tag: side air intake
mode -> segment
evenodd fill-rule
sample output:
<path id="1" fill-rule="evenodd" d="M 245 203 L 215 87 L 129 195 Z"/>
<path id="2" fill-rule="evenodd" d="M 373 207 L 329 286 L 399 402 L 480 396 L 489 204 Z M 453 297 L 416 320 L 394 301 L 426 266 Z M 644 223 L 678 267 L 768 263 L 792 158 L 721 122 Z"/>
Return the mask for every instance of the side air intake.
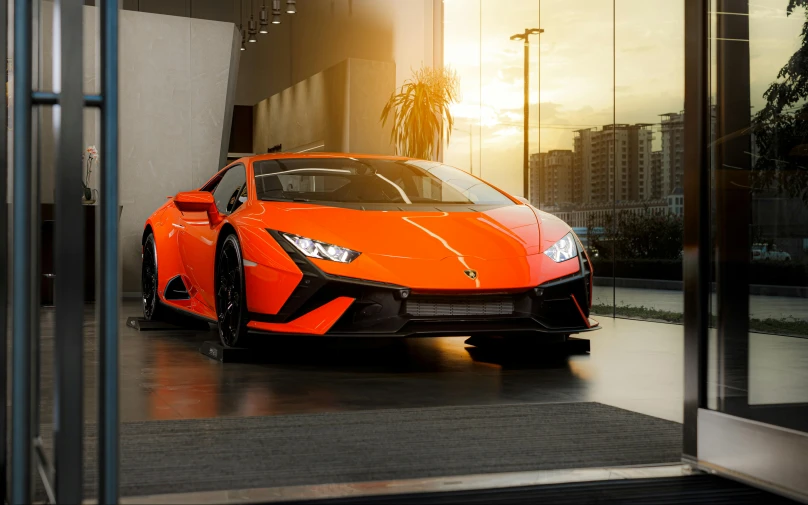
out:
<path id="1" fill-rule="evenodd" d="M 186 300 L 190 298 L 189 294 L 180 275 L 177 275 L 168 282 L 164 295 L 166 300 Z"/>

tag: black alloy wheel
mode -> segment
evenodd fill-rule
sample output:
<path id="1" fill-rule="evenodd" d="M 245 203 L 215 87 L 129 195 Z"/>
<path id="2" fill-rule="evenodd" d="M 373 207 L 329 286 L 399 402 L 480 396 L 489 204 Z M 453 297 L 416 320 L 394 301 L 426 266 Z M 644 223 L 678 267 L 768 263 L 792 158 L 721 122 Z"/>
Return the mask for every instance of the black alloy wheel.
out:
<path id="1" fill-rule="evenodd" d="M 216 269 L 216 304 L 219 336 L 222 343 L 225 347 L 245 346 L 247 342 L 247 327 L 245 286 L 244 282 L 243 263 L 240 248 L 236 235 L 232 234 L 225 238 L 220 249 Z"/>
<path id="2" fill-rule="evenodd" d="M 156 248 L 153 234 L 149 233 L 143 246 L 141 284 L 143 312 L 145 320 L 151 321 L 160 319 L 162 315 L 162 307 L 159 299 L 158 290 L 158 269 Z"/>

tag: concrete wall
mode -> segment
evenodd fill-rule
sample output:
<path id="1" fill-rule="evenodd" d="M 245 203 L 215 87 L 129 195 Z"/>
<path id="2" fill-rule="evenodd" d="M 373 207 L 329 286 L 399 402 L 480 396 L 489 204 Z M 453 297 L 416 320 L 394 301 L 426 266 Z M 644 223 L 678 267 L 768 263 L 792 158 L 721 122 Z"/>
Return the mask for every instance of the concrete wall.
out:
<path id="1" fill-rule="evenodd" d="M 354 59 L 348 59 L 308 78 L 257 104 L 254 110 L 254 126 L 253 149 L 256 153 L 266 152 L 268 147 L 281 144 L 285 152 L 324 144 L 321 150 L 331 152 L 354 152 L 384 154 L 393 154 L 395 148 L 389 143 L 390 121 L 385 128 L 379 122 L 379 115 L 394 87 L 395 67 L 394 63 Z"/>
<path id="2" fill-rule="evenodd" d="M 121 11 L 120 84 L 120 197 L 123 210 L 121 217 L 122 286 L 123 292 L 140 292 L 140 239 L 145 219 L 171 195 L 198 187 L 218 170 L 229 140 L 230 118 L 234 98 L 240 43 L 234 25 L 229 23 L 129 11 Z M 98 92 L 98 28 L 96 7 L 85 7 L 85 43 L 84 47 L 85 93 Z M 43 202 L 53 202 L 54 144 L 52 113 L 46 109 L 42 113 L 42 171 L 41 194 Z M 84 129 L 85 145 L 97 144 L 100 152 L 100 165 L 104 160 L 104 146 L 100 145 L 98 111 L 87 109 L 85 113 Z M 43 31 L 43 88 L 52 90 L 52 30 Z M 43 2 L 43 27 L 52 26 L 53 3 Z M 91 179 L 90 186 L 98 189 L 98 166 Z"/>

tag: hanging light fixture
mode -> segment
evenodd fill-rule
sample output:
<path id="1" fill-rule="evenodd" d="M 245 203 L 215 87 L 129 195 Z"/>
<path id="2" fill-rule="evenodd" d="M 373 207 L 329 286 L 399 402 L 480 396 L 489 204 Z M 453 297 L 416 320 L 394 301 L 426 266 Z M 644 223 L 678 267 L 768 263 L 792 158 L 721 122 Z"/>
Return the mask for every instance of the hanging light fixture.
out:
<path id="1" fill-rule="evenodd" d="M 259 33 L 264 34 L 268 34 L 268 14 L 266 4 L 266 0 L 263 0 L 263 4 L 259 16 L 260 26 Z"/>
<path id="2" fill-rule="evenodd" d="M 243 28 L 243 23 L 242 25 L 243 17 L 242 0 L 238 0 L 239 2 L 239 21 L 238 25 L 239 33 L 241 37 L 241 45 L 240 50 L 245 52 L 246 48 L 245 44 L 246 38 L 246 34 Z"/>
<path id="3" fill-rule="evenodd" d="M 289 14 L 295 14 L 296 12 L 296 0 L 287 0 L 287 4 L 286 11 Z"/>
<path id="4" fill-rule="evenodd" d="M 256 33 L 257 35 L 257 24 L 254 18 L 253 11 L 253 4 L 252 0 L 250 0 L 250 18 L 248 22 L 248 29 L 249 37 L 248 42 L 253 43 L 257 42 Z"/>
<path id="5" fill-rule="evenodd" d="M 280 24 L 281 22 L 280 13 L 281 15 L 281 0 L 272 0 L 272 12 L 273 16 L 272 20 L 272 24 Z"/>

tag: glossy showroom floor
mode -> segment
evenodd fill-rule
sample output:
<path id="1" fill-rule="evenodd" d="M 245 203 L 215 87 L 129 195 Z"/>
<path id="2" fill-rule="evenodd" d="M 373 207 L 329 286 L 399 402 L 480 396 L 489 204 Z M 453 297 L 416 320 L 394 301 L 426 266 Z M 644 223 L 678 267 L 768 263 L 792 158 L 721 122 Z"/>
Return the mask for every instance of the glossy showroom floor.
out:
<path id="1" fill-rule="evenodd" d="M 683 396 L 683 328 L 677 325 L 597 317 L 604 329 L 591 334 L 591 353 L 566 356 L 491 353 L 465 345 L 463 337 L 372 341 L 356 340 L 305 339 L 285 346 L 272 347 L 266 361 L 258 364 L 218 363 L 198 353 L 202 341 L 216 338 L 216 333 L 139 332 L 124 325 L 126 317 L 141 315 L 138 300 L 125 300 L 121 312 L 121 421 L 331 412 L 391 408 L 594 401 L 681 423 Z M 755 334 L 752 340 L 751 396 L 762 401 L 805 401 L 808 396 L 808 340 Z M 53 309 L 43 309 L 41 421 L 49 424 L 52 418 Z M 96 355 L 94 307 L 87 307 L 85 414 L 88 420 L 96 419 Z"/>

